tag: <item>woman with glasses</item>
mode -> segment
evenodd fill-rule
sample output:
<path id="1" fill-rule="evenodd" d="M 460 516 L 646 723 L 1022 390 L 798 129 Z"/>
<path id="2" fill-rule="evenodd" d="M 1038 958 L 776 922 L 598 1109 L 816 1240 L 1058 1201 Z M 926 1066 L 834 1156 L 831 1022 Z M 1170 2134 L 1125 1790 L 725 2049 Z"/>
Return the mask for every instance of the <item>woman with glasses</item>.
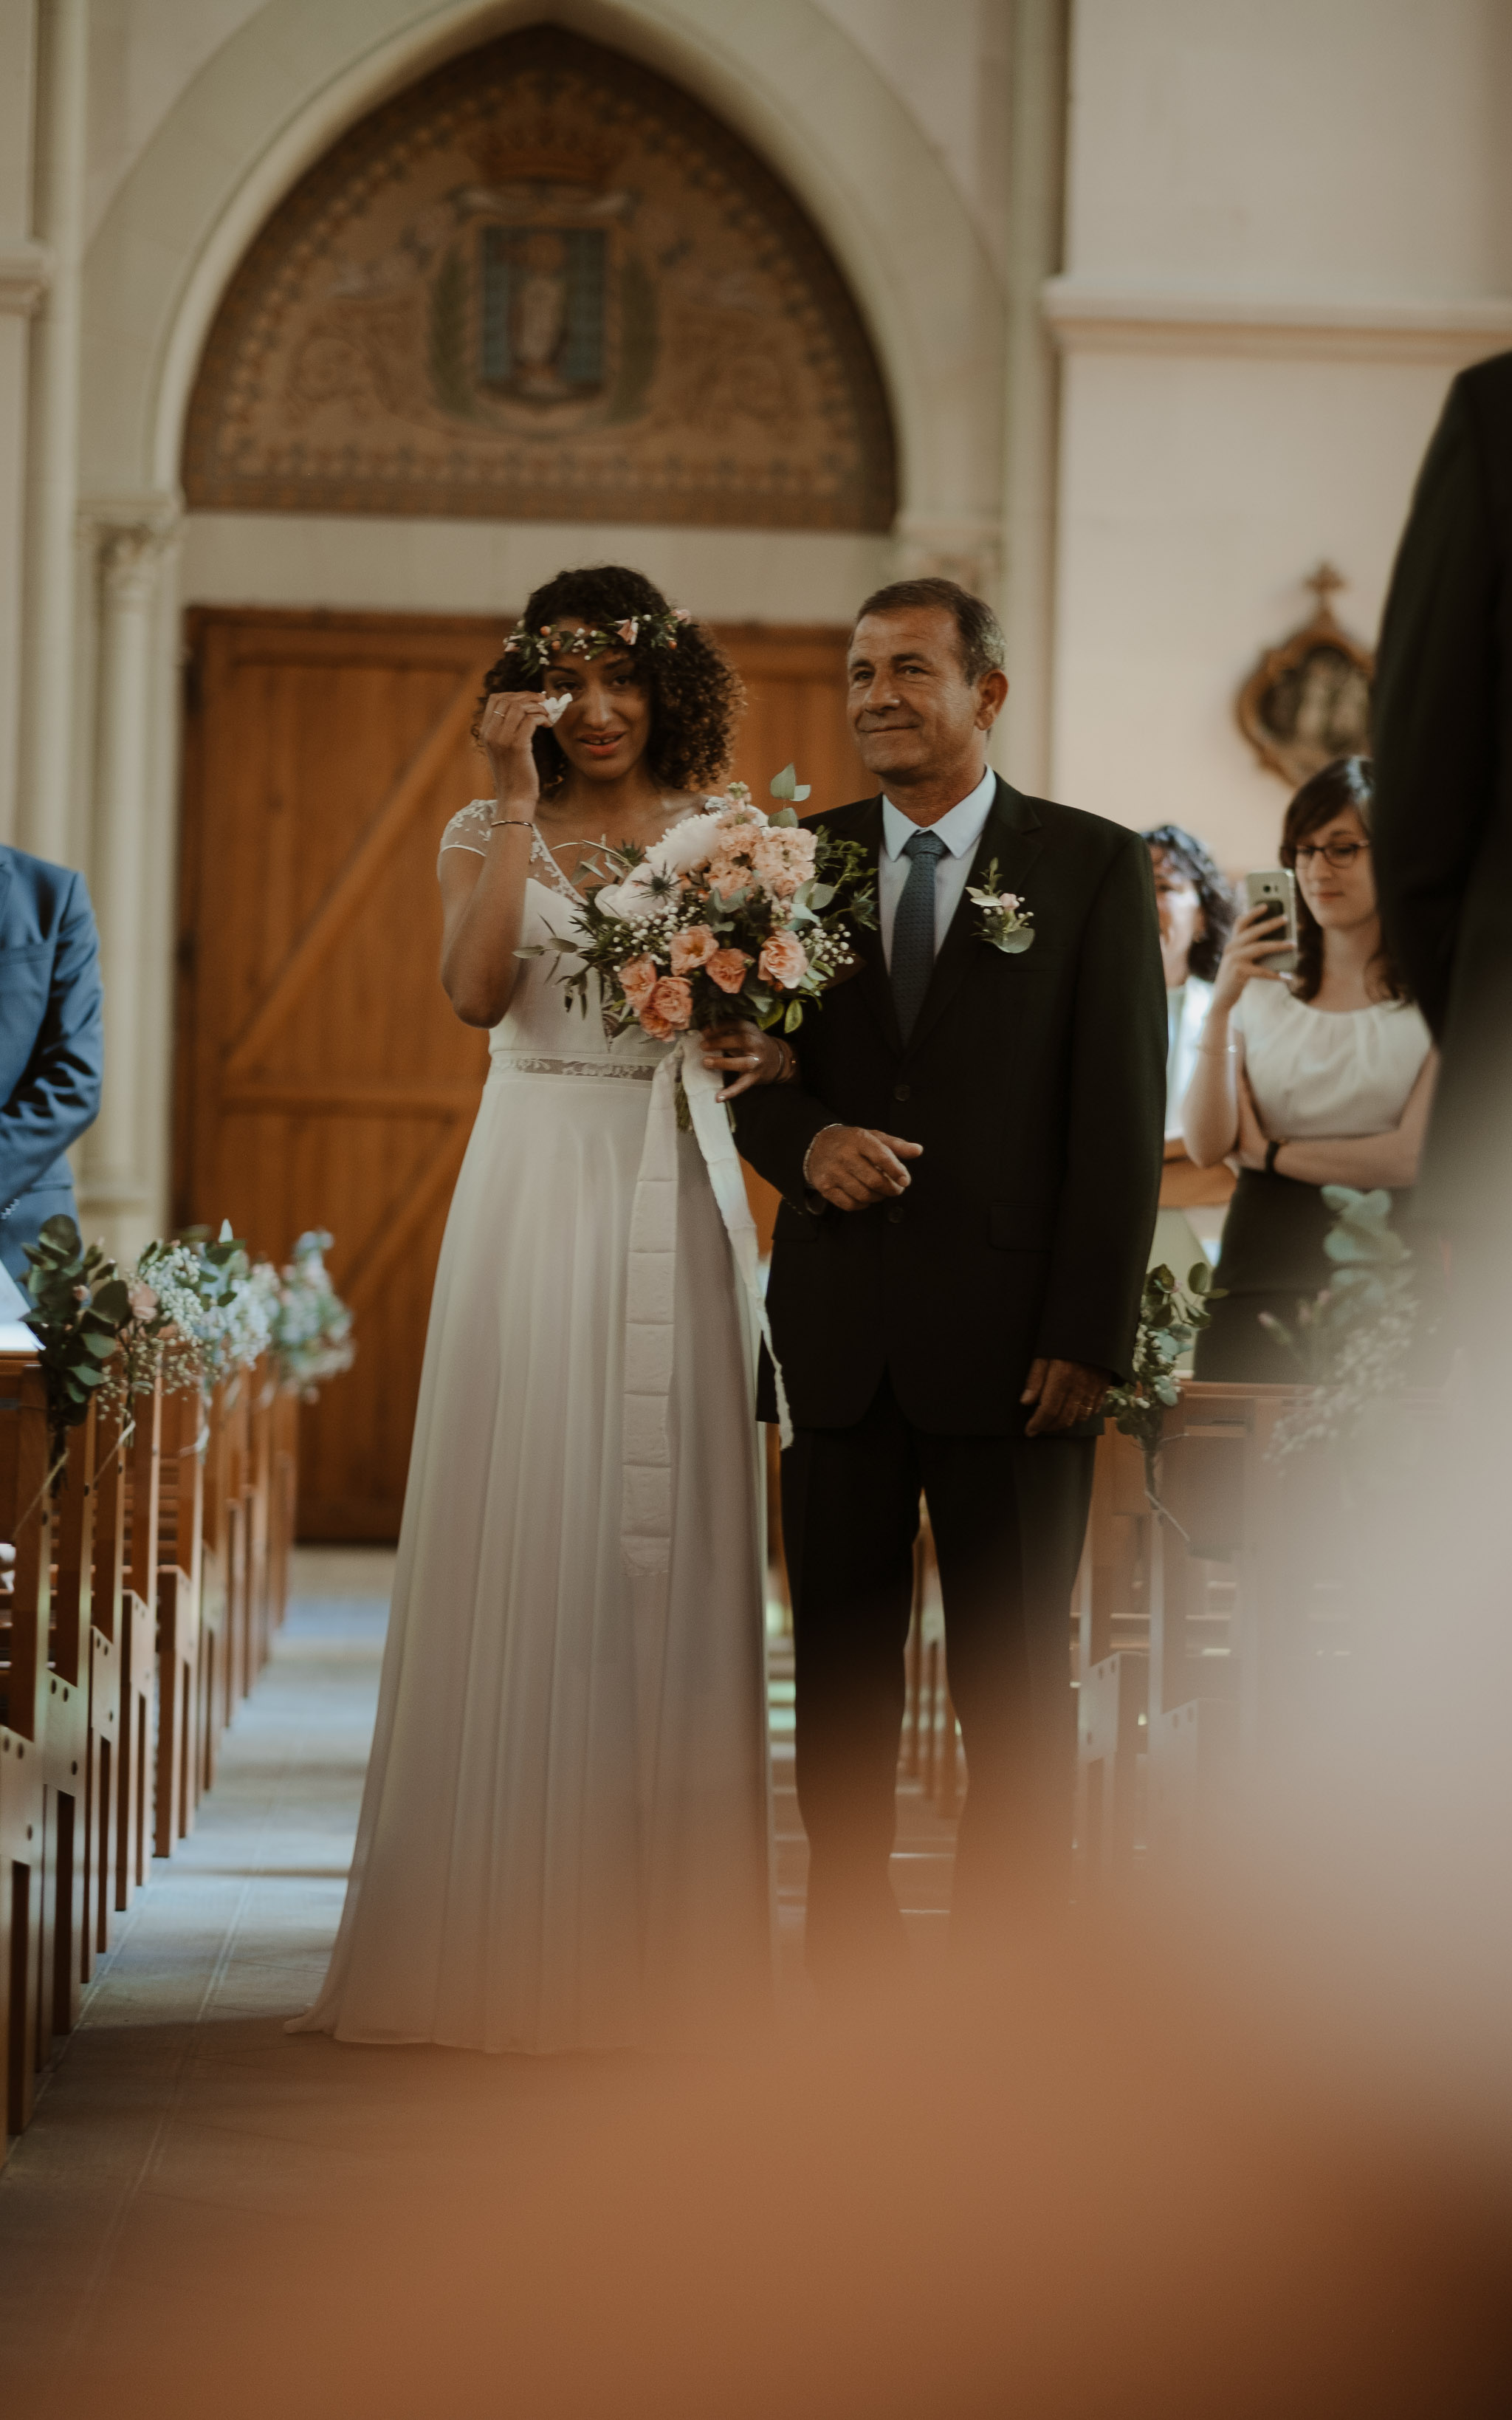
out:
<path id="1" fill-rule="evenodd" d="M 1319 1188 L 1331 1184 L 1401 1192 L 1414 1182 L 1438 1065 L 1427 1022 L 1412 1004 L 1383 944 L 1371 857 L 1372 769 L 1368 758 L 1353 755 L 1326 766 L 1295 794 L 1286 815 L 1279 859 L 1297 875 L 1298 945 L 1296 973 L 1284 977 L 1265 962 L 1276 951 L 1285 920 L 1261 907 L 1241 918 L 1220 961 L 1182 1115 L 1187 1152 L 1200 1167 L 1227 1160 L 1240 1177 L 1225 1226 L 1212 1324 L 1198 1339 L 1195 1374 L 1207 1380 L 1296 1383 L 1298 1364 L 1259 1323 L 1263 1311 L 1292 1323 L 1299 1299 L 1314 1298 L 1332 1274 L 1322 1245 L 1332 1220 Z"/>

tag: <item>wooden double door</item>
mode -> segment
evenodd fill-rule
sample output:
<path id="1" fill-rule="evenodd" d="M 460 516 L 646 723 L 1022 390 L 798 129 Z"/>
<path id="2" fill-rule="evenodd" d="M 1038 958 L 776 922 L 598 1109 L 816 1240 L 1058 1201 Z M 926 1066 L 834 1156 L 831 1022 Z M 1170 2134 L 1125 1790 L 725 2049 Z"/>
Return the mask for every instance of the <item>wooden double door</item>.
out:
<path id="1" fill-rule="evenodd" d="M 434 864 L 447 817 L 485 784 L 470 729 L 484 672 L 497 656 L 501 620 L 193 609 L 189 617 L 176 1070 L 175 1224 L 230 1222 L 255 1249 L 280 1261 L 303 1229 L 329 1229 L 332 1277 L 356 1315 L 357 1364 L 302 1413 L 300 1535 L 312 1540 L 386 1540 L 397 1535 L 429 1302 L 445 1217 L 486 1070 L 486 1037 L 455 1019 L 438 984 L 440 917 Z M 865 785 L 842 715 L 844 630 L 748 626 L 721 630 L 748 691 L 734 769 L 764 800 L 771 775 L 791 758 L 812 787 L 811 810 L 853 797 Z"/>

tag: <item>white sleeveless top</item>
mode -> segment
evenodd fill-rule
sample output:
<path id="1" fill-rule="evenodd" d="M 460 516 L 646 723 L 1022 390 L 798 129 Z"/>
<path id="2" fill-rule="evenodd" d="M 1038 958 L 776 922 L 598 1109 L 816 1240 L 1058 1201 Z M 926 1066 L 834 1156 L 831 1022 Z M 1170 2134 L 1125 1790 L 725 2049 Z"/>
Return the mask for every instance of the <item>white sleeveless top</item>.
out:
<path id="1" fill-rule="evenodd" d="M 1428 1027 L 1416 1006 L 1389 1001 L 1351 1012 L 1325 1011 L 1297 1000 L 1283 984 L 1256 980 L 1246 985 L 1230 1017 L 1231 1032 L 1242 1042 L 1244 1066 L 1258 1116 L 1268 1135 L 1298 1140 L 1348 1138 L 1381 1133 L 1396 1126 L 1432 1044 Z"/>

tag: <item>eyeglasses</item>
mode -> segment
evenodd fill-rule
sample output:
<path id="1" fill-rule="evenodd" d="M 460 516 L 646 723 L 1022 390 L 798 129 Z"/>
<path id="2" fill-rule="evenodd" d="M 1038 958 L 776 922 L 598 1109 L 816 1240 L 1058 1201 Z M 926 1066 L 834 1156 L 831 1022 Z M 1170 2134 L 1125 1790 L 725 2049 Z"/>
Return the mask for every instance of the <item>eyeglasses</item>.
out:
<path id="1" fill-rule="evenodd" d="M 1321 857 L 1330 868 L 1338 871 L 1348 871 L 1361 853 L 1368 851 L 1369 844 L 1365 842 L 1350 841 L 1298 845 L 1291 853 L 1293 863 L 1298 866 Z"/>

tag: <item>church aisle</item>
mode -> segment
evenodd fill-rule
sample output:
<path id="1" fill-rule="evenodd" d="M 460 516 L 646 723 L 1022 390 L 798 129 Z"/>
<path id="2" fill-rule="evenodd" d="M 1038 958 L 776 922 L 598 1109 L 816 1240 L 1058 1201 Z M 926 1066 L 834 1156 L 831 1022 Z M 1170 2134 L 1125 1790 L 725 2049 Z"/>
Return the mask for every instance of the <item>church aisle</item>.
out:
<path id="1" fill-rule="evenodd" d="M 565 2119 L 570 2133 L 623 2100 L 639 2062 L 609 2058 L 496 2059 L 445 2050 L 357 2048 L 283 2033 L 284 2019 L 315 1996 L 339 1917 L 377 1699 L 392 1556 L 332 1548 L 297 1556 L 292 1603 L 270 1661 L 224 1741 L 217 1786 L 202 1805 L 194 1833 L 139 1897 L 88 2000 L 79 2031 L 43 2090 L 36 2118 L 0 2178 L 0 2335 L 8 2382 L 39 2391 L 62 2357 L 88 2362 L 127 2310 L 142 2322 L 210 2240 L 222 2255 L 324 2198 L 389 2185 L 398 2168 L 418 2178 L 465 2174 L 497 2158 L 497 2123 L 524 2157 Z M 792 1788 L 790 1651 L 778 1640 L 771 1654 L 782 2025 L 802 2029 L 810 2002 L 800 1964 L 805 1849 Z M 900 1796 L 899 1891 L 920 1958 L 932 1963 L 944 1942 L 950 1829 L 906 1789 Z"/>

